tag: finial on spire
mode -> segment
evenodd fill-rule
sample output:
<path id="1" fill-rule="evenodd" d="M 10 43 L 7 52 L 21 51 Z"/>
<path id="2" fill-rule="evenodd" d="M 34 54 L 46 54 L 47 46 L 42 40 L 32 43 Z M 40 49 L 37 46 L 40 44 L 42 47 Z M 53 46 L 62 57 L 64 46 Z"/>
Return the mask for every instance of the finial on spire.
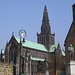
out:
<path id="1" fill-rule="evenodd" d="M 58 40 L 58 47 L 60 47 L 60 42 Z"/>
<path id="2" fill-rule="evenodd" d="M 12 36 L 14 36 L 14 32 L 12 32 Z"/>
<path id="3" fill-rule="evenodd" d="M 59 40 L 58 42 L 58 46 L 60 44 Z"/>
<path id="4" fill-rule="evenodd" d="M 46 4 L 46 0 L 45 1 L 45 6 Z"/>
<path id="5" fill-rule="evenodd" d="M 45 5 L 46 7 L 46 3 L 45 1 Z"/>
<path id="6" fill-rule="evenodd" d="M 47 12 L 47 8 L 45 3 L 44 13 L 46 10 Z"/>

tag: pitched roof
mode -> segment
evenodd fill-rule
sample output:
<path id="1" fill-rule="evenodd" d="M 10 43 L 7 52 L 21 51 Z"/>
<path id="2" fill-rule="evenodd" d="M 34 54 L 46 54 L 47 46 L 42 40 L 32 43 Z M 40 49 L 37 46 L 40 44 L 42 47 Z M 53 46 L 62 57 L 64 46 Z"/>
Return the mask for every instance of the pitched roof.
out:
<path id="1" fill-rule="evenodd" d="M 58 46 L 59 45 L 52 45 L 50 49 L 50 52 L 54 52 L 56 48 L 56 51 Z M 64 57 L 65 55 L 65 53 L 62 49 L 61 52 Z"/>
<path id="2" fill-rule="evenodd" d="M 44 45 L 36 43 L 29 41 L 25 40 L 25 43 L 22 43 L 23 46 L 26 47 L 38 50 L 46 52 L 48 52 Z M 18 43 L 20 43 L 20 38 L 15 37 L 15 39 L 16 39 Z M 22 42 L 24 40 L 22 39 L 21 39 Z"/>
<path id="3" fill-rule="evenodd" d="M 38 50 L 46 52 L 48 52 L 44 45 L 36 43 L 29 41 L 25 40 L 25 43 L 22 43 L 23 46 L 26 47 Z M 50 52 L 54 52 L 55 50 L 56 48 L 57 50 L 58 45 L 52 45 L 50 49 Z M 19 43 L 20 43 L 20 38 L 15 37 L 16 41 Z M 65 53 L 62 49 L 61 52 L 62 50 L 62 55 L 65 56 Z M 34 60 L 34 59 L 39 60 L 41 59 L 36 58 L 38 59 L 35 58 L 31 58 Z M 22 39 L 21 39 L 22 42 L 24 40 Z"/>
<path id="4" fill-rule="evenodd" d="M 50 52 L 54 52 L 55 50 L 55 48 L 56 50 L 58 45 L 52 45 L 50 49 Z"/>

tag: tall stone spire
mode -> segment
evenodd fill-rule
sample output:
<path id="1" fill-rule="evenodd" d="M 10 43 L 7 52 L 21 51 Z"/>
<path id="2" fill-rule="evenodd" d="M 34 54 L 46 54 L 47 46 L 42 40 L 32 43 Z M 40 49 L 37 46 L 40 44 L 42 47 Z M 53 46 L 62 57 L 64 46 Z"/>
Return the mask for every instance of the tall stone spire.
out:
<path id="1" fill-rule="evenodd" d="M 39 35 L 37 32 L 37 39 L 38 43 L 39 43 L 45 46 L 45 48 L 49 51 L 51 46 L 55 44 L 55 34 L 52 34 L 51 32 L 51 28 L 49 22 L 48 14 L 46 5 L 45 5 L 43 14 L 43 18 L 41 28 L 41 33 Z"/>
<path id="2" fill-rule="evenodd" d="M 42 34 L 47 34 L 51 33 L 51 30 L 49 22 L 48 14 L 46 5 L 45 5 L 43 14 L 43 18 L 42 22 L 41 31 Z"/>

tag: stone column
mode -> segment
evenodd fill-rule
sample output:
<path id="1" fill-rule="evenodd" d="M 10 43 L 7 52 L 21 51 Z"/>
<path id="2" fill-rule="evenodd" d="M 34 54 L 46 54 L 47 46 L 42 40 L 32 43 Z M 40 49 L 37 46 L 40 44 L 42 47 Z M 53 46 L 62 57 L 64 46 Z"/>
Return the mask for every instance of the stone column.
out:
<path id="1" fill-rule="evenodd" d="M 24 57 L 24 74 L 26 71 L 26 66 L 25 63 L 26 65 L 25 59 Z"/>
<path id="2" fill-rule="evenodd" d="M 30 75 L 31 75 L 31 59 L 30 61 Z"/>

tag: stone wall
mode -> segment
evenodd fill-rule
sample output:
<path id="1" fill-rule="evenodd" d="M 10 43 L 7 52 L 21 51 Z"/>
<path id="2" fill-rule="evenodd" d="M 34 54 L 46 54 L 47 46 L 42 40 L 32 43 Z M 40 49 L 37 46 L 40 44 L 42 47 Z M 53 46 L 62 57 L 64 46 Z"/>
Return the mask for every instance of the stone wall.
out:
<path id="1" fill-rule="evenodd" d="M 69 55 L 68 47 L 69 47 L 71 43 L 74 48 L 74 50 L 75 51 L 75 4 L 73 6 L 73 20 L 69 30 L 67 36 L 65 40 L 65 44 L 63 45 L 65 45 L 66 57 L 66 64 L 67 66 L 67 62 L 68 64 L 70 60 Z M 75 61 L 75 52 L 74 51 L 74 55 L 73 61 L 74 59 Z"/>
<path id="2" fill-rule="evenodd" d="M 48 53 L 37 50 L 31 50 L 30 55 L 32 55 L 32 57 L 45 59 L 46 58 L 48 58 Z"/>
<path id="3" fill-rule="evenodd" d="M 38 50 L 30 49 L 26 48 L 22 48 L 22 55 L 25 56 L 31 56 L 37 58 L 41 58 L 43 59 L 47 58 L 48 60 L 49 53 L 47 52 L 42 51 Z M 26 55 L 26 53 L 27 53 L 27 54 Z"/>
<path id="4" fill-rule="evenodd" d="M 66 57 L 66 62 L 67 64 L 70 60 L 69 55 L 68 46 L 69 48 L 71 43 L 74 49 L 75 52 L 75 35 L 74 28 L 75 24 L 73 22 L 70 28 L 69 32 L 66 38 L 65 45 Z M 74 51 L 74 56 L 73 60 L 75 60 L 75 53 Z"/>
<path id="5" fill-rule="evenodd" d="M 0 61 L 0 75 L 13 75 L 13 65 L 11 64 L 5 63 L 1 63 Z"/>
<path id="6" fill-rule="evenodd" d="M 45 75 L 45 73 L 40 72 L 37 72 L 33 73 L 33 75 Z"/>

